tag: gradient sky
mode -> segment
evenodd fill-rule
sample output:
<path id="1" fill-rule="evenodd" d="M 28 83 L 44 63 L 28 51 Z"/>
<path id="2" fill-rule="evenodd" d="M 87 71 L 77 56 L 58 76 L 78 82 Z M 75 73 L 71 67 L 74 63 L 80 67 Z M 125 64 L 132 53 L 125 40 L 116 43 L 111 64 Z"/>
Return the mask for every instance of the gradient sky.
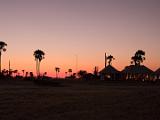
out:
<path id="1" fill-rule="evenodd" d="M 121 70 L 126 66 L 130 64 L 130 59 L 139 48 L 146 52 L 146 60 L 143 64 L 155 71 L 160 65 L 160 53 L 159 55 L 160 47 L 160 0 L 0 0 L 0 40 L 5 41 L 8 45 L 7 50 L 2 57 L 2 67 L 8 69 L 8 61 L 11 60 L 11 65 L 12 69 L 18 69 L 20 72 L 23 68 L 27 71 L 35 71 L 35 61 L 33 55 L 33 51 L 37 49 L 43 50 L 46 54 L 44 59 L 41 64 L 41 72 L 47 71 L 49 75 L 55 76 L 55 72 L 54 68 L 57 66 L 61 68 L 61 75 L 70 68 L 76 71 L 76 55 L 78 59 L 78 70 L 83 69 L 87 70 L 89 73 L 93 71 L 94 66 L 98 66 L 101 70 L 104 66 L 104 52 L 111 54 L 116 58 L 113 62 L 113 66 L 120 70 Z"/>

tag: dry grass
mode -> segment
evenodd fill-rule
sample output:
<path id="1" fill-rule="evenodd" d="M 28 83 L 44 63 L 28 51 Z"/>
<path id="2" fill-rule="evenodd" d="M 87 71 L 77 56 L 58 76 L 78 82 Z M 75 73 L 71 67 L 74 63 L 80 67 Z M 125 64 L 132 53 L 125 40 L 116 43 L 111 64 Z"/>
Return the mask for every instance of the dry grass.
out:
<path id="1" fill-rule="evenodd" d="M 120 120 L 160 120 L 160 85 L 140 85 L 136 84 L 130 85 L 118 83 L 118 85 L 115 83 L 104 83 L 104 84 L 97 82 L 92 83 L 82 82 L 72 82 L 70 81 L 62 83 L 65 85 L 62 87 L 42 86 L 38 86 L 29 81 L 8 82 L 6 83 L 0 81 L 0 98 L 0 120 L 61 120 Z"/>

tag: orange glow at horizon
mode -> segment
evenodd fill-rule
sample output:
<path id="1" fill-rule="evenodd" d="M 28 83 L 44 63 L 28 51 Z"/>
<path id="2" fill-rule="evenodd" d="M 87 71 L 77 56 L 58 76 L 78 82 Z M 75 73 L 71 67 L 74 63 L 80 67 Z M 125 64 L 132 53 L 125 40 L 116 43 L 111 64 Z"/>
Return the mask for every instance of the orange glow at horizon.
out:
<path id="1" fill-rule="evenodd" d="M 42 50 L 46 53 L 44 61 L 42 60 L 40 69 L 41 73 L 47 72 L 49 76 L 55 77 L 55 67 L 60 67 L 60 76 L 64 77 L 66 71 L 71 68 L 75 72 L 81 70 L 85 70 L 92 73 L 96 65 L 100 70 L 104 68 L 104 53 L 113 55 L 115 59 L 112 64 L 116 68 L 121 71 L 126 66 L 130 65 L 131 58 L 138 49 L 146 51 L 146 59 L 143 64 L 154 71 L 160 67 L 160 54 L 158 53 L 160 50 L 160 13 L 159 15 L 160 7 L 160 1 L 156 0 L 136 0 L 132 1 L 122 0 L 121 1 L 117 0 L 87 0 L 83 1 L 77 0 L 60 0 L 62 1 L 54 0 L 53 1 L 47 0 L 17 0 L 17 2 L 13 2 L 13 0 L 6 0 L 4 1 L 0 1 L 0 19 L 1 17 L 0 26 L 1 26 L 0 33 L 0 41 L 4 41 L 8 44 L 7 51 L 2 53 L 2 69 L 8 69 L 8 62 L 11 61 L 11 68 L 19 70 L 21 72 L 22 70 L 35 72 L 35 62 L 33 53 L 37 48 Z M 77 55 L 77 62 L 76 60 Z"/>
<path id="2" fill-rule="evenodd" d="M 47 75 L 53 77 L 55 77 L 56 76 L 55 67 L 60 67 L 60 70 L 59 77 L 64 77 L 66 76 L 65 72 L 68 72 L 68 69 L 72 69 L 74 74 L 75 73 L 78 72 L 80 70 L 85 70 L 89 73 L 93 73 L 95 65 L 96 66 L 97 66 L 100 72 L 104 67 L 104 54 L 103 54 L 99 56 L 102 58 L 98 58 L 94 60 L 94 58 L 88 59 L 88 60 L 81 58 L 78 61 L 78 65 L 76 66 L 76 57 L 74 56 L 72 56 L 72 60 L 70 59 L 69 61 L 67 58 L 62 60 L 61 58 L 59 59 L 52 59 L 48 58 L 47 59 L 48 55 L 46 55 L 46 58 L 42 60 L 41 65 L 41 74 L 42 74 L 47 71 Z M 35 76 L 36 74 L 35 70 L 36 66 L 36 63 L 34 59 L 34 56 L 31 55 L 30 57 L 32 58 L 28 59 L 25 59 L 25 57 L 18 59 L 15 57 L 12 58 L 12 59 L 8 59 L 7 55 L 4 55 L 8 53 L 6 52 L 2 57 L 2 68 L 7 69 L 8 69 L 9 60 L 11 61 L 11 69 L 15 70 L 17 69 L 22 76 L 22 70 L 25 70 L 25 72 L 33 72 Z M 124 67 L 130 65 L 130 57 L 128 57 L 129 59 L 127 60 L 123 58 L 118 58 L 114 57 L 116 58 L 112 63 L 113 66 L 120 71 L 124 69 Z M 146 58 L 146 60 L 143 64 L 145 65 L 154 71 L 159 68 L 159 64 L 154 64 L 151 62 L 157 63 L 160 61 L 156 60 L 158 61 L 154 60 L 154 62 L 151 58 L 149 59 Z M 3 60 L 4 58 L 5 60 L 5 61 Z M 92 60 L 92 62 L 89 61 Z M 76 67 L 78 67 L 78 70 L 77 68 Z M 6 60 L 7 58 L 8 60 Z M 76 72 L 76 68 L 77 70 Z M 119 59 L 121 60 L 118 60 Z M 55 62 L 52 62 L 53 61 Z"/>

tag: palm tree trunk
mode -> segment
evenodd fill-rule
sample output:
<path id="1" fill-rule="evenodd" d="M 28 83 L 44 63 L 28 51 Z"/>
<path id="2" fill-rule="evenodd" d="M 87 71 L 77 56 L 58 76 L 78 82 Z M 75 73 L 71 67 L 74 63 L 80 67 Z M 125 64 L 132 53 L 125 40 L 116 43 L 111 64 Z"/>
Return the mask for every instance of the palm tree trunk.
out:
<path id="1" fill-rule="evenodd" d="M 36 68 L 37 78 L 38 76 L 38 58 L 36 61 Z"/>
<path id="2" fill-rule="evenodd" d="M 40 77 L 40 60 L 38 66 L 38 72 Z"/>

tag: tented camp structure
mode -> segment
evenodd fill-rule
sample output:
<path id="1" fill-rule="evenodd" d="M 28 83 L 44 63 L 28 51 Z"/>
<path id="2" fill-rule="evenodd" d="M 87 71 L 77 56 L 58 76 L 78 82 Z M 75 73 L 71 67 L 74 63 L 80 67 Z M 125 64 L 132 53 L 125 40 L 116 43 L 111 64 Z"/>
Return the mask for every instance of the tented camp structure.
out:
<path id="1" fill-rule="evenodd" d="M 160 79 L 160 68 L 155 71 L 156 79 Z"/>
<path id="2" fill-rule="evenodd" d="M 112 66 L 110 65 L 107 66 L 103 69 L 100 71 L 100 74 L 101 80 L 118 80 L 120 78 L 119 75 L 120 72 Z"/>
<path id="3" fill-rule="evenodd" d="M 99 72 L 101 80 L 116 80 L 120 78 L 119 75 L 120 72 L 111 65 L 112 64 L 112 60 L 116 59 L 111 55 L 107 56 L 105 52 L 105 65 L 104 69 L 103 69 Z M 107 63 L 108 61 L 108 65 L 107 67 Z"/>
<path id="4" fill-rule="evenodd" d="M 129 80 L 127 79 L 132 80 L 153 80 L 154 78 L 154 72 L 150 69 L 143 65 L 132 65 L 125 67 L 124 71 L 123 69 L 121 73 L 123 74 L 123 79 Z"/>

